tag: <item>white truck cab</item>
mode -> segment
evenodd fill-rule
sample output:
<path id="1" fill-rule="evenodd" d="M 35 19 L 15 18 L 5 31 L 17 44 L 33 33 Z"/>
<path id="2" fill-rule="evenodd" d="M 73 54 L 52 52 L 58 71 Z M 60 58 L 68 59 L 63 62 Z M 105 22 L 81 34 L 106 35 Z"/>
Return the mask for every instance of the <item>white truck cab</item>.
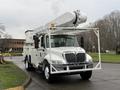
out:
<path id="1" fill-rule="evenodd" d="M 81 16 L 78 11 L 74 15 L 70 13 L 65 14 L 61 16 L 60 17 L 60 18 L 54 20 L 54 21 L 56 25 L 51 24 L 53 25 L 50 27 L 48 27 L 48 23 L 45 27 L 41 27 L 34 30 L 28 30 L 25 32 L 26 36 L 26 39 L 25 44 L 23 48 L 23 55 L 25 59 L 25 66 L 27 70 L 32 70 L 30 69 L 36 68 L 44 72 L 45 79 L 50 82 L 54 75 L 63 74 L 80 74 L 81 78 L 86 80 L 90 78 L 92 74 L 92 70 L 96 70 L 101 69 L 100 52 L 100 48 L 99 51 L 99 60 L 98 64 L 94 67 L 92 59 L 92 57 L 86 53 L 86 52 L 83 48 L 79 46 L 76 35 L 76 33 L 86 30 L 95 30 L 96 32 L 98 37 L 99 38 L 99 34 L 97 31 L 99 31 L 99 30 L 94 28 L 92 29 L 91 28 L 83 29 L 72 26 L 72 24 L 77 24 L 87 20 Z M 99 43 L 99 39 L 98 40 L 98 44 L 100 45 Z M 79 14 L 79 18 L 78 16 Z M 63 20 L 62 18 L 63 16 Z M 71 18 L 73 19 L 70 19 Z M 81 20 L 82 19 L 84 20 Z M 73 22 L 75 23 L 72 23 Z"/>

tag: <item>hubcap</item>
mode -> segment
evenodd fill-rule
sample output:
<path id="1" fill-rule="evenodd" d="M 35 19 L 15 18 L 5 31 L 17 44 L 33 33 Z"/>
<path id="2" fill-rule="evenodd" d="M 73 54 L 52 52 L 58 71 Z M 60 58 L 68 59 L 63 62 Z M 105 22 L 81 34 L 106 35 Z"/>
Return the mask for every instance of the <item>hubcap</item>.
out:
<path id="1" fill-rule="evenodd" d="M 25 67 L 28 68 L 28 62 L 26 62 Z"/>
<path id="2" fill-rule="evenodd" d="M 47 67 L 45 67 L 45 77 L 48 81 L 49 77 L 49 68 Z"/>

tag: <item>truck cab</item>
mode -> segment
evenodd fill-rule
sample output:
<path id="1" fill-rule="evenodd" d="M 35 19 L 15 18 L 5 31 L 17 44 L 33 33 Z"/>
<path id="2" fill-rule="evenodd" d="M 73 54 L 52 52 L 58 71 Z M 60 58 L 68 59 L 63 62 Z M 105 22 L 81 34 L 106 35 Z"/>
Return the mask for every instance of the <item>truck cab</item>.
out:
<path id="1" fill-rule="evenodd" d="M 68 75 L 69 74 L 80 74 L 83 80 L 84 79 L 88 79 L 90 78 L 92 74 L 92 70 L 86 71 L 79 71 L 79 70 L 87 68 L 93 68 L 92 56 L 91 58 L 91 56 L 87 54 L 85 50 L 79 46 L 76 35 L 74 34 L 51 34 L 50 36 L 47 34 L 43 34 L 39 35 L 31 35 L 33 36 L 31 42 L 29 40 L 29 45 L 26 39 L 26 41 L 24 47 L 24 56 L 26 60 L 26 69 L 29 70 L 33 69 L 34 68 L 39 68 L 39 70 L 43 71 L 45 76 L 46 80 L 50 80 L 53 75 L 64 74 Z M 29 33 L 28 31 L 27 33 Z M 30 37 L 31 39 L 31 36 Z"/>

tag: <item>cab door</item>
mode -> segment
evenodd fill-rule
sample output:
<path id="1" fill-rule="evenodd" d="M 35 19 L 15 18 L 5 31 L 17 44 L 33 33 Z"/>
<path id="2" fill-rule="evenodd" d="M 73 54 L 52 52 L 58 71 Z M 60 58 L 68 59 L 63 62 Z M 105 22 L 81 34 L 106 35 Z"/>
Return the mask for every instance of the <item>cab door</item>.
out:
<path id="1" fill-rule="evenodd" d="M 35 35 L 33 37 L 34 42 L 33 47 L 30 52 L 31 52 L 30 56 L 31 54 L 31 63 L 35 65 L 37 67 L 39 65 L 40 61 L 40 53 L 39 55 L 40 51 L 39 48 L 40 50 L 40 40 L 39 36 Z"/>
<path id="2" fill-rule="evenodd" d="M 40 51 L 40 62 L 42 62 L 43 61 L 46 54 L 46 50 L 45 41 L 45 35 L 42 35 L 40 41 L 41 39 L 41 44 L 40 48 L 41 46 Z"/>

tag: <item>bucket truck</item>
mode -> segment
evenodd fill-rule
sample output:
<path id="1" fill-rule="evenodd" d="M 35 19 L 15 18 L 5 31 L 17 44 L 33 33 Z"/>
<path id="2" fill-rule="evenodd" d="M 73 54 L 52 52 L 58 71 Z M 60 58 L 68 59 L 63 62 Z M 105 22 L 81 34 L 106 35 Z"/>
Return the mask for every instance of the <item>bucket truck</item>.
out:
<path id="1" fill-rule="evenodd" d="M 63 75 L 80 74 L 81 78 L 85 80 L 87 80 L 91 78 L 93 69 L 94 70 L 98 70 L 101 69 L 100 47 L 99 35 L 99 31 L 98 28 L 78 28 L 77 26 L 82 23 L 86 22 L 87 18 L 87 17 L 83 15 L 79 10 L 72 12 L 67 12 L 54 20 L 41 27 L 39 27 L 33 30 L 28 30 L 25 32 L 26 38 L 25 44 L 23 48 L 23 54 L 25 61 L 25 68 L 28 70 L 33 70 L 33 68 L 40 70 L 44 73 L 45 78 L 47 81 L 51 81 L 55 74 L 56 75 Z M 99 59 L 98 63 L 94 65 L 92 59 L 92 57 L 88 54 L 86 52 L 83 48 L 79 46 L 77 41 L 76 34 L 77 33 L 84 31 L 89 31 L 90 30 L 94 30 L 98 38 L 98 43 Z"/>

